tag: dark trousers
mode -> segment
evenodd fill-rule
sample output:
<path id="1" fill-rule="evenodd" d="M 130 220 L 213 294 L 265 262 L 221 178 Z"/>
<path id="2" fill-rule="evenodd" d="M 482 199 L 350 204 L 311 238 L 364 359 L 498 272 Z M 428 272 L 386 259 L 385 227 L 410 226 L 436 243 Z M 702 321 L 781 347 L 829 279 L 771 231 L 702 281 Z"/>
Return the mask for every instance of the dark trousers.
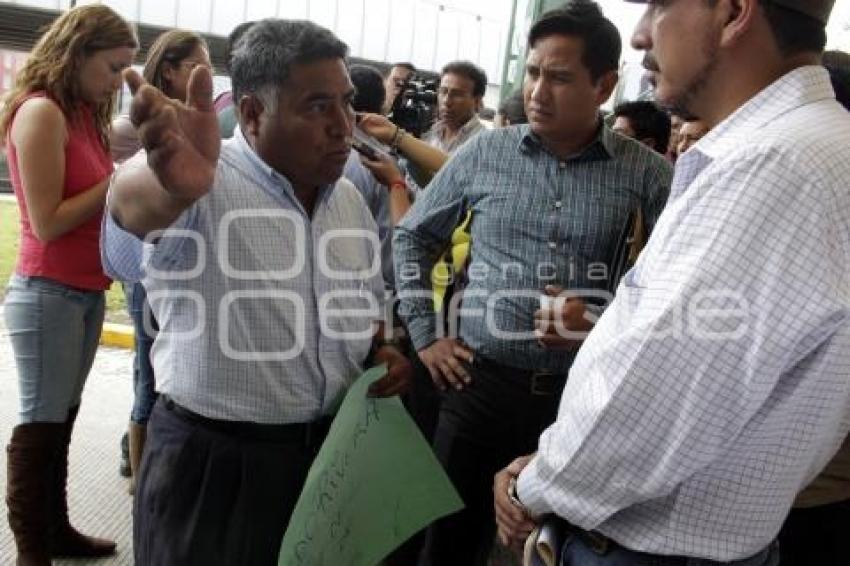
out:
<path id="1" fill-rule="evenodd" d="M 780 566 L 845 566 L 850 564 L 850 499 L 842 502 L 807 508 L 798 508 L 792 509 L 781 530 L 778 538 L 780 546 Z"/>
<path id="2" fill-rule="evenodd" d="M 138 566 L 245 565 L 276 565 L 283 536 L 310 466 L 326 432 L 302 435 L 298 438 L 276 438 L 274 434 L 256 435 L 239 431 L 221 430 L 193 420 L 173 408 L 171 401 L 161 396 L 155 406 L 148 425 L 148 435 L 134 502 L 134 545 L 135 561 Z"/>
<path id="3" fill-rule="evenodd" d="M 434 450 L 466 505 L 462 511 L 438 521 L 429 528 L 420 562 L 421 566 L 474 566 L 486 564 L 495 535 L 495 526 L 492 489 L 494 475 L 517 457 L 536 451 L 539 436 L 555 419 L 565 376 L 549 377 L 543 386 L 532 392 L 532 377 L 529 372 L 496 365 L 478 357 L 469 369 L 473 383 L 462 391 L 449 391 L 443 397 L 434 439 Z"/>

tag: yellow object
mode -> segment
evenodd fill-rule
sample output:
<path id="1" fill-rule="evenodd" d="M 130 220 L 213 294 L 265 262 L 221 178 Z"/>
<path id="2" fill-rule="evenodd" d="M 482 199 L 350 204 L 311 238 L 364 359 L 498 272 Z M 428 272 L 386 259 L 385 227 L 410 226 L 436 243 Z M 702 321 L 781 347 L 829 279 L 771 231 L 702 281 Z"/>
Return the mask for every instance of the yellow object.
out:
<path id="1" fill-rule="evenodd" d="M 131 349 L 135 346 L 134 333 L 132 326 L 110 323 L 104 323 L 100 339 L 100 344 L 106 346 Z"/>
<path id="2" fill-rule="evenodd" d="M 448 287 L 454 282 L 455 275 L 461 271 L 465 265 L 469 256 L 471 245 L 471 236 L 469 230 L 473 211 L 469 210 L 463 220 L 452 233 L 451 244 L 447 251 L 435 265 L 432 271 L 431 276 L 435 312 L 441 312 Z"/>

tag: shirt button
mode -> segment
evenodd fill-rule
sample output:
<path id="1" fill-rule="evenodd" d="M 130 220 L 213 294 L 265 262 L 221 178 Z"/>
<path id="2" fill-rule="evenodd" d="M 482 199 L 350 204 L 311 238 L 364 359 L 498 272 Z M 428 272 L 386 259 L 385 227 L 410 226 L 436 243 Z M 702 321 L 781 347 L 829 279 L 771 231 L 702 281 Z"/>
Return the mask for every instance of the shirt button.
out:
<path id="1" fill-rule="evenodd" d="M 560 200 L 555 202 L 554 206 L 556 209 L 560 209 L 562 206 L 562 200 L 561 202 Z"/>
<path id="2" fill-rule="evenodd" d="M 555 242 L 549 242 L 548 244 L 550 249 L 555 250 L 557 247 L 557 243 Z"/>

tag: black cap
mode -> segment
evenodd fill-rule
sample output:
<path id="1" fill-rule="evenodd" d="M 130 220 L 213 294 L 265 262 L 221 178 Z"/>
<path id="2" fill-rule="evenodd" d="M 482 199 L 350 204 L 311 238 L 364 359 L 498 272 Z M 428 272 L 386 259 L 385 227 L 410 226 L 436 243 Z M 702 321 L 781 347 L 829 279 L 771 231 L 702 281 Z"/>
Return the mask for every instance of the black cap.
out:
<path id="1" fill-rule="evenodd" d="M 835 0 L 766 0 L 767 2 L 795 11 L 812 18 L 826 25 L 835 2 Z M 642 3 L 646 3 L 647 0 L 625 0 L 629 2 Z"/>

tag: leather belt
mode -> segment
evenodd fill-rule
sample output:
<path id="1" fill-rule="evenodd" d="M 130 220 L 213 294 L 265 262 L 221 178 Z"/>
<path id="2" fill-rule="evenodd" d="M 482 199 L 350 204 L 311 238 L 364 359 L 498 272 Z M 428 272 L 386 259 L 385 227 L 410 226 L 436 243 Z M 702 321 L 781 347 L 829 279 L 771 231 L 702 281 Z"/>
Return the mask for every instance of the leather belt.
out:
<path id="1" fill-rule="evenodd" d="M 308 423 L 276 424 L 268 424 L 239 421 L 229 421 L 213 419 L 198 414 L 184 407 L 165 394 L 160 394 L 159 399 L 165 409 L 184 420 L 215 432 L 248 439 L 259 440 L 291 444 L 302 444 L 306 447 L 318 446 L 322 443 L 329 430 L 333 417 L 324 417 L 316 421 Z"/>
<path id="2" fill-rule="evenodd" d="M 473 367 L 477 368 L 486 373 L 494 373 L 514 379 L 528 382 L 530 394 L 538 396 L 551 396 L 560 395 L 566 382 L 566 376 L 547 369 L 532 370 L 517 368 L 496 362 L 476 353 L 473 357 Z"/>

